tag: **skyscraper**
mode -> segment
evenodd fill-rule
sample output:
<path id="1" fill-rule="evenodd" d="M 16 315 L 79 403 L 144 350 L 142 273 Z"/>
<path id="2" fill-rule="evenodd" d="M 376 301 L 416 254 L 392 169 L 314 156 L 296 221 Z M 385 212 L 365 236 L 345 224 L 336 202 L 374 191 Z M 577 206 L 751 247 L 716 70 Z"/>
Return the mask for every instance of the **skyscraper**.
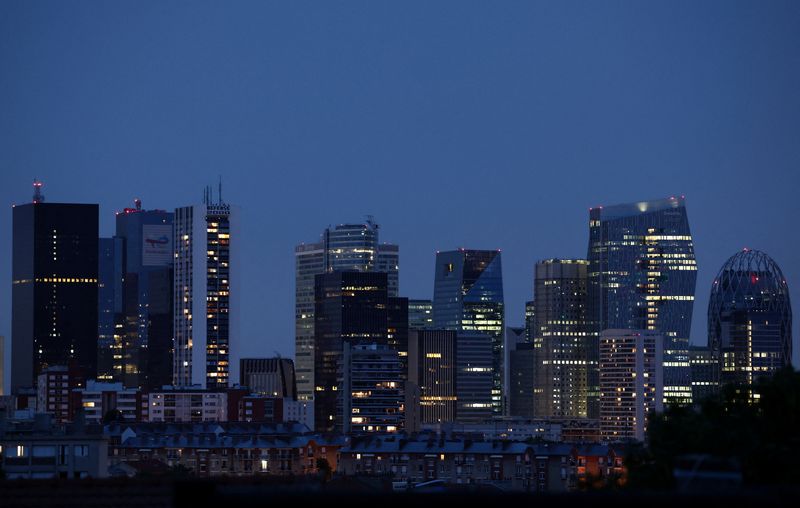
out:
<path id="1" fill-rule="evenodd" d="M 503 413 L 502 400 L 504 321 L 504 307 L 501 256 L 500 250 L 474 250 L 460 249 L 455 251 L 437 252 L 436 260 L 433 308 L 434 327 L 462 331 L 473 331 L 486 335 L 491 342 L 493 387 L 492 394 L 493 414 L 499 415 Z"/>
<path id="2" fill-rule="evenodd" d="M 629 439 L 643 440 L 647 429 L 647 417 L 650 412 L 663 410 L 663 336 L 659 333 L 643 330 L 617 330 L 611 329 L 602 331 L 599 340 L 599 385 L 600 389 L 599 408 L 601 438 L 605 441 L 619 441 Z"/>
<path id="3" fill-rule="evenodd" d="M 433 306 L 431 300 L 415 299 L 409 299 L 408 304 L 409 320 L 409 329 L 414 330 L 429 328 L 433 328 Z"/>
<path id="4" fill-rule="evenodd" d="M 717 393 L 719 389 L 720 380 L 719 369 L 719 362 L 717 357 L 709 347 L 692 345 L 690 348 L 691 375 L 692 384 L 693 400 L 694 404 L 702 403 L 703 400 Z"/>
<path id="5" fill-rule="evenodd" d="M 141 201 L 135 200 L 135 208 L 125 208 L 123 212 L 116 214 L 116 239 L 122 240 L 124 280 L 122 295 L 123 328 L 121 346 L 122 360 L 120 381 L 128 388 L 141 388 L 156 389 L 171 382 L 172 378 L 173 276 L 174 251 L 173 246 L 173 213 L 162 210 L 142 210 Z"/>
<path id="6" fill-rule="evenodd" d="M 290 359 L 278 358 L 241 358 L 240 363 L 240 372 L 239 385 L 248 387 L 253 392 L 283 398 L 296 399 L 296 384 L 294 368 L 294 362 Z"/>
<path id="7" fill-rule="evenodd" d="M 98 307 L 98 204 L 44 203 L 38 185 L 33 203 L 15 206 L 13 210 L 12 311 L 12 366 L 11 389 L 14 394 L 21 388 L 34 386 L 38 376 L 46 367 L 73 365 L 85 371 L 88 376 L 95 378 L 97 371 Z"/>
<path id="8" fill-rule="evenodd" d="M 589 368 L 598 368 L 592 350 L 595 346 L 588 319 L 587 300 L 587 275 L 588 261 L 549 259 L 537 263 L 535 267 L 534 290 L 535 294 L 534 345 L 534 412 L 537 417 L 556 417 L 577 418 L 590 416 L 590 398 L 595 405 L 597 387 L 590 387 Z"/>
<path id="9" fill-rule="evenodd" d="M 122 366 L 122 343 L 121 330 L 123 326 L 122 320 L 123 262 L 123 241 L 119 238 L 99 238 L 98 293 L 98 361 L 97 380 L 108 382 L 121 380 Z"/>
<path id="10" fill-rule="evenodd" d="M 339 396 L 337 407 L 337 428 L 344 433 L 366 433 L 371 432 L 390 433 L 397 432 L 403 429 L 404 414 L 403 410 L 404 400 L 402 365 L 396 350 L 386 345 L 370 343 L 353 344 L 345 341 L 343 349 L 341 372 L 341 393 L 346 396 Z"/>
<path id="11" fill-rule="evenodd" d="M 768 376 L 791 363 L 792 351 L 792 313 L 788 287 L 780 267 L 766 254 L 756 250 L 745 249 L 727 260 L 713 282 L 708 311 L 709 350 L 718 358 L 722 384 L 734 383 L 752 386 L 761 376 Z"/>
<path id="12" fill-rule="evenodd" d="M 590 209 L 590 232 L 588 252 L 589 268 L 589 308 L 595 335 L 606 329 L 640 329 L 660 332 L 664 337 L 664 394 L 667 402 L 690 403 L 692 395 L 690 374 L 689 337 L 695 291 L 697 268 L 684 200 L 683 196 Z"/>
<path id="13" fill-rule="evenodd" d="M 319 242 L 299 245 L 295 247 L 296 277 L 296 294 L 295 305 L 296 341 L 295 360 L 297 377 L 298 397 L 302 400 L 309 400 L 313 398 L 314 390 L 314 279 L 315 275 L 336 270 L 341 271 L 378 272 L 387 273 L 388 293 L 390 297 L 398 297 L 399 247 L 393 244 L 379 243 L 379 226 L 370 218 L 363 223 L 343 224 L 325 229 Z"/>
<path id="14" fill-rule="evenodd" d="M 238 379 L 238 347 L 237 296 L 239 280 L 237 262 L 238 216 L 236 208 L 222 201 L 221 195 L 216 203 L 208 190 L 204 204 L 175 209 L 174 219 L 174 240 L 175 248 L 174 271 L 174 343 L 173 376 L 175 386 L 201 385 L 211 389 L 229 387 L 229 379 Z"/>
<path id="15" fill-rule="evenodd" d="M 315 374 L 315 394 L 314 399 L 315 431 L 333 431 L 341 420 L 337 418 L 337 408 L 343 405 L 341 398 L 351 396 L 342 389 L 345 342 L 355 347 L 361 344 L 372 344 L 387 345 L 388 326 L 387 297 L 387 274 L 376 272 L 334 271 L 315 276 Z"/>

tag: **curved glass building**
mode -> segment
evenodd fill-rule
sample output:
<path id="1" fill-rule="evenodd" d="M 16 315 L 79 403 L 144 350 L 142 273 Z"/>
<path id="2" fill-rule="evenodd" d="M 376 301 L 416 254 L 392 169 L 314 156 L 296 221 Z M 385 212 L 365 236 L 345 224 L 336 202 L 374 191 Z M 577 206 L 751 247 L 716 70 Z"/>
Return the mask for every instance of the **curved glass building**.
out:
<path id="1" fill-rule="evenodd" d="M 709 347 L 720 362 L 721 383 L 751 384 L 761 376 L 768 375 L 791 363 L 792 347 L 791 323 L 792 316 L 789 292 L 786 280 L 777 264 L 767 254 L 756 250 L 745 249 L 727 260 L 713 281 L 708 311 Z"/>

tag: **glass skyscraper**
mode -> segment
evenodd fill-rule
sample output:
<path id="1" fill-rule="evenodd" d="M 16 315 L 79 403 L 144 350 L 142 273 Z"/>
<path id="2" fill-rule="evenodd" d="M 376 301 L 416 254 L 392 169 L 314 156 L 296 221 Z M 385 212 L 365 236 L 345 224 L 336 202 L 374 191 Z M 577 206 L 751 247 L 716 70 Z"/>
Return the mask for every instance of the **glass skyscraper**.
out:
<path id="1" fill-rule="evenodd" d="M 39 374 L 48 367 L 71 366 L 79 369 L 89 379 L 97 376 L 98 312 L 98 261 L 99 249 L 98 226 L 98 204 L 76 204 L 44 203 L 38 191 L 33 203 L 13 207 L 12 276 L 12 336 L 11 391 L 16 394 L 19 389 L 33 387 Z"/>
<path id="2" fill-rule="evenodd" d="M 788 287 L 780 267 L 766 254 L 756 250 L 745 249 L 727 260 L 713 282 L 708 311 L 709 348 L 719 361 L 720 382 L 724 384 L 729 383 L 753 385 L 759 377 L 772 375 L 777 370 L 791 364 L 792 348 L 792 313 Z"/>
<path id="3" fill-rule="evenodd" d="M 697 268 L 684 199 L 683 196 L 590 209 L 590 234 L 588 251 L 589 269 L 589 308 L 593 331 L 597 335 L 605 329 L 640 329 L 660 332 L 664 338 L 664 395 L 667 402 L 690 403 L 692 398 L 689 350 L 689 337 L 696 284 Z"/>
<path id="4" fill-rule="evenodd" d="M 295 247 L 296 275 L 295 321 L 296 325 L 296 340 L 295 361 L 297 381 L 298 398 L 302 400 L 310 400 L 314 393 L 314 277 L 318 274 L 334 271 L 380 272 L 388 274 L 388 297 L 397 297 L 399 288 L 399 248 L 396 244 L 379 243 L 379 225 L 369 218 L 364 223 L 342 224 L 325 229 L 319 242 L 299 245 Z"/>
<path id="5" fill-rule="evenodd" d="M 474 250 L 461 249 L 453 251 L 438 252 L 436 258 L 433 310 L 434 327 L 459 331 L 477 332 L 485 335 L 491 344 L 492 360 L 492 414 L 499 415 L 503 414 L 502 399 L 502 387 L 504 356 L 503 352 L 504 332 L 504 306 L 501 255 L 500 250 Z"/>

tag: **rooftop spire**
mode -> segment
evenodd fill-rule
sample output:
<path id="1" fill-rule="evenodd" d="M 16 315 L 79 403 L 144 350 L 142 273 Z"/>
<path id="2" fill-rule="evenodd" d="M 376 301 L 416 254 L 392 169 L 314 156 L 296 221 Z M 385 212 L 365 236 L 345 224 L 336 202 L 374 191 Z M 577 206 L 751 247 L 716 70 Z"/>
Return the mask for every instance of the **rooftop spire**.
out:
<path id="1" fill-rule="evenodd" d="M 34 190 L 33 201 L 34 204 L 44 202 L 44 196 L 41 192 L 41 188 L 44 184 L 36 178 L 34 178 L 33 183 Z"/>

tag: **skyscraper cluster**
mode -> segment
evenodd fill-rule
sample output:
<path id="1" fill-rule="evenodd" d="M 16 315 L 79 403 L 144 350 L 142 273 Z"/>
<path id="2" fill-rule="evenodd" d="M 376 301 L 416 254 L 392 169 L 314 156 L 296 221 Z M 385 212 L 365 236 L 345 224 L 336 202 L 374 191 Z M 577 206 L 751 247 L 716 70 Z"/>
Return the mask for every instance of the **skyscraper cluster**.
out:
<path id="1" fill-rule="evenodd" d="M 756 382 L 790 363 L 792 314 L 787 283 L 778 265 L 763 252 L 746 249 L 728 259 L 713 282 L 708 313 L 708 347 L 690 346 L 690 327 L 696 290 L 697 264 L 683 196 L 590 209 L 586 259 L 548 258 L 533 262 L 532 298 L 512 320 L 504 300 L 501 250 L 458 249 L 435 252 L 431 293 L 420 298 L 400 297 L 398 245 L 379 241 L 380 228 L 374 219 L 326 227 L 317 242 L 295 246 L 295 359 L 240 358 L 239 305 L 241 279 L 239 210 L 208 189 L 201 204 L 167 210 L 144 210 L 139 202 L 117 214 L 114 237 L 100 238 L 97 205 L 46 203 L 37 181 L 33 202 L 13 208 L 13 315 L 11 392 L 17 393 L 53 379 L 75 390 L 90 380 L 120 384 L 120 389 L 160 393 L 160 389 L 223 392 L 238 382 L 252 395 L 231 395 L 245 406 L 227 409 L 250 419 L 253 412 L 273 414 L 277 406 L 256 396 L 298 399 L 301 404 L 280 406 L 306 416 L 316 431 L 354 434 L 403 432 L 506 421 L 536 421 L 573 428 L 595 428 L 599 440 L 643 439 L 649 414 L 669 404 L 691 405 L 731 382 L 747 386 L 752 400 L 757 402 Z M 63 403 L 44 397 L 54 407 Z"/>

